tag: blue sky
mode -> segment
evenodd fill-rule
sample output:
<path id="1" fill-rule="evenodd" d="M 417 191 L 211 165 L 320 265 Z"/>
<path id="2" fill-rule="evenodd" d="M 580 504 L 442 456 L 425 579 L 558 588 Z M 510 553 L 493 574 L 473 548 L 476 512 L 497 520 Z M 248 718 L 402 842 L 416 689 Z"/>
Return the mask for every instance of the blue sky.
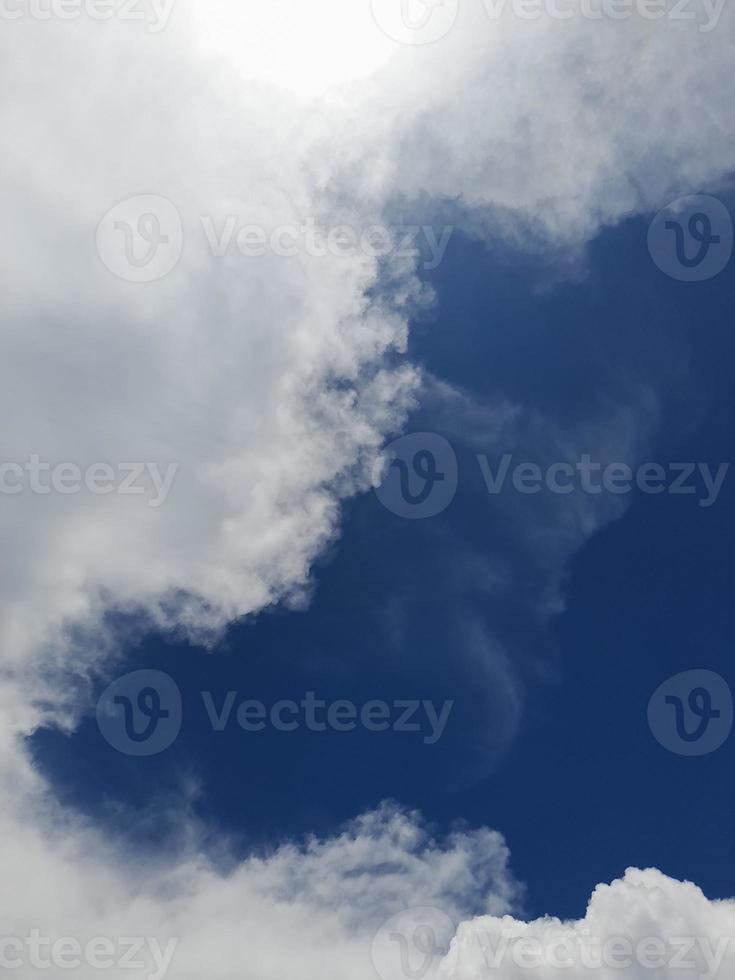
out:
<path id="1" fill-rule="evenodd" d="M 735 136 L 731 115 L 735 9 L 718 0 L 273 0 L 0 0 L 2 169 L 0 409 L 0 867 L 0 968 L 28 980 L 39 973 L 180 980 L 589 980 L 725 980 L 735 969 L 732 820 L 735 762 L 732 594 Z"/>
<path id="2" fill-rule="evenodd" d="M 500 829 L 510 844 L 514 871 L 526 885 L 529 915 L 579 916 L 594 885 L 620 876 L 628 866 L 655 866 L 673 877 L 696 880 L 710 897 L 728 897 L 733 873 L 732 832 L 735 746 L 730 742 L 705 758 L 682 758 L 662 749 L 647 726 L 647 702 L 660 683 L 682 670 L 709 669 L 730 680 L 735 627 L 728 615 L 732 585 L 733 485 L 727 478 L 714 505 L 702 509 L 697 495 L 629 495 L 624 511 L 551 569 L 545 567 L 485 488 L 479 467 L 450 408 L 428 399 L 410 418 L 405 431 L 444 433 L 457 450 L 460 473 L 458 494 L 446 512 L 416 522 L 392 515 L 370 492 L 344 504 L 341 535 L 316 567 L 310 603 L 299 611 L 274 610 L 232 629 L 211 654 L 152 634 L 126 647 L 116 673 L 145 668 L 169 672 L 184 694 L 184 724 L 176 745 L 155 759 L 126 759 L 108 745 L 89 716 L 71 739 L 44 730 L 34 737 L 34 754 L 61 793 L 86 812 L 149 845 L 167 834 L 166 819 L 154 819 L 157 796 L 174 792 L 182 776 L 196 778 L 201 787 L 192 808 L 207 824 L 237 836 L 244 850 L 314 833 L 331 835 L 348 818 L 391 797 L 446 829 L 457 821 Z M 433 376 L 463 390 L 479 403 L 506 398 L 533 405 L 543 416 L 574 427 L 609 400 L 613 415 L 630 408 L 625 394 L 637 383 L 649 386 L 660 402 L 660 417 L 643 458 L 664 463 L 690 459 L 717 467 L 731 458 L 732 274 L 689 285 L 662 275 L 646 251 L 646 216 L 604 233 L 593 243 L 579 280 L 557 279 L 554 265 L 456 235 L 439 270 L 430 277 L 439 302 L 416 328 L 410 352 Z M 446 731 L 434 746 L 411 732 L 243 732 L 236 724 L 212 733 L 200 694 L 210 690 L 218 706 L 231 690 L 269 704 L 313 691 L 325 699 L 418 698 L 455 701 Z M 507 663 L 490 667 L 483 685 L 478 633 L 498 637 L 507 651 Z M 527 497 L 526 516 L 552 534 L 565 515 L 538 497 Z M 504 451 L 534 461 L 525 435 L 485 446 L 497 459 Z M 537 607 L 555 575 L 566 608 L 546 617 Z M 501 589 L 482 583 L 487 570 L 500 561 L 513 576 Z M 116 803 L 141 807 L 140 826 L 121 825 Z M 571 512 L 575 500 L 564 496 L 558 506 Z M 507 705 L 509 685 L 520 705 Z M 618 457 L 635 465 L 641 454 Z M 593 440 L 578 447 L 595 454 Z"/>

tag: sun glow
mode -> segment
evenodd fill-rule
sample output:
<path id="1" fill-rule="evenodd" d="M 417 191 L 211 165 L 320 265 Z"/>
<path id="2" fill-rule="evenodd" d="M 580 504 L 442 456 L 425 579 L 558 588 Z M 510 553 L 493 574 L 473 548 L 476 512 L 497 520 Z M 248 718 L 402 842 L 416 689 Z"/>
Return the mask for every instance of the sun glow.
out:
<path id="1" fill-rule="evenodd" d="M 396 44 L 382 33 L 372 16 L 369 0 L 247 0 L 240 4 L 197 4 L 191 8 L 198 42 L 207 53 L 220 56 L 235 64 L 244 77 L 273 83 L 303 97 L 319 96 L 333 87 L 368 75 L 379 68 L 396 50 Z"/>

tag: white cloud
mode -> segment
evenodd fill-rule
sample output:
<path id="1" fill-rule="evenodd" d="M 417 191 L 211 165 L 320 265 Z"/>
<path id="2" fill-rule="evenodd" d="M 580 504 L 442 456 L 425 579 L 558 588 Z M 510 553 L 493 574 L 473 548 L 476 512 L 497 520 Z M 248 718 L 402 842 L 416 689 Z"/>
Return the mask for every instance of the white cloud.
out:
<path id="1" fill-rule="evenodd" d="M 450 34 L 434 44 L 412 49 L 386 39 L 364 5 L 283 3 L 223 6 L 210 16 L 179 5 L 158 34 L 135 22 L 12 20 L 2 34 L 5 99 L 0 122 L 11 138 L 4 158 L 2 255 L 6 280 L 1 378 L 5 402 L 3 460 L 23 465 L 30 455 L 87 469 L 97 463 L 146 462 L 179 468 L 164 507 L 150 508 L 147 496 L 28 494 L 4 498 L 2 522 L 6 558 L 0 578 L 3 661 L 16 664 L 58 640 L 63 626 L 96 621 L 105 608 L 140 609 L 161 625 L 180 625 L 196 636 L 212 634 L 232 620 L 299 593 L 307 586 L 310 563 L 337 531 L 339 499 L 364 487 L 385 433 L 399 426 L 417 380 L 409 364 L 397 368 L 389 354 L 403 350 L 413 293 L 410 265 L 392 269 L 391 296 L 379 300 L 380 263 L 368 254 L 245 258 L 235 250 L 213 257 L 201 219 L 220 231 L 230 217 L 268 229 L 311 220 L 362 228 L 387 219 L 396 197 L 458 200 L 466 227 L 516 235 L 528 227 L 562 245 L 584 242 L 598 227 L 682 189 L 722 179 L 735 157 L 727 91 L 733 44 L 732 11 L 705 35 L 689 22 L 626 20 L 488 18 L 481 4 L 466 4 Z M 96 224 L 121 199 L 164 194 L 182 216 L 182 259 L 160 282 L 130 283 L 114 276 L 95 253 Z M 336 41 L 327 29 L 348 23 Z"/>
<path id="2" fill-rule="evenodd" d="M 3 816 L 0 845 L 6 882 L 15 881 L 13 888 L 0 890 L 3 936 L 27 938 L 35 928 L 50 938 L 74 937 L 84 946 L 92 937 L 155 937 L 164 950 L 172 939 L 179 940 L 169 976 L 175 978 L 273 977 L 356 979 L 374 977 L 370 950 L 373 936 L 385 919 L 402 909 L 427 903 L 445 908 L 456 920 L 480 910 L 502 913 L 512 908 L 519 891 L 507 867 L 508 852 L 500 835 L 486 830 L 453 833 L 444 841 L 433 839 L 416 815 L 388 805 L 365 815 L 333 838 L 284 845 L 266 856 L 249 858 L 239 865 L 221 855 L 218 867 L 193 847 L 174 863 L 133 854 L 114 857 L 93 832 L 65 824 L 63 836 L 50 830 L 54 812 L 45 816 L 42 829 Z M 150 957 L 145 968 L 134 973 L 112 970 L 111 976 L 149 976 Z M 37 974 L 27 963 L 14 972 L 22 980 Z M 75 976 L 94 977 L 100 971 L 82 968 Z"/>
<path id="3" fill-rule="evenodd" d="M 2 125 L 14 138 L 4 161 L 2 255 L 9 288 L 3 313 L 3 462 L 25 465 L 32 453 L 47 461 L 81 466 L 149 461 L 179 467 L 164 505 L 149 507 L 150 495 L 30 493 L 3 497 L 2 525 L 6 557 L 0 577 L 1 638 L 5 663 L 21 662 L 47 644 L 59 649 L 62 626 L 93 621 L 106 607 L 140 608 L 155 621 L 202 635 L 304 589 L 312 561 L 336 532 L 339 499 L 366 485 L 385 432 L 399 425 L 415 382 L 412 368 L 388 364 L 386 354 L 405 346 L 405 311 L 367 297 L 377 275 L 377 260 L 361 253 L 350 257 L 212 255 L 201 222 L 208 215 L 219 229 L 230 215 L 269 227 L 315 219 L 334 224 L 356 218 L 352 208 L 331 206 L 312 172 L 314 158 L 295 130 L 302 109 L 291 98 L 266 87 L 231 90 L 174 20 L 163 34 L 131 33 L 132 24 L 12 22 L 2 34 L 4 83 L 16 96 L 3 104 Z M 166 278 L 148 284 L 115 277 L 95 253 L 96 224 L 119 200 L 142 195 L 165 195 L 181 214 L 184 242 L 182 259 Z"/>
<path id="4" fill-rule="evenodd" d="M 583 920 L 565 922 L 548 917 L 528 923 L 517 917 L 524 893 L 508 869 L 508 851 L 501 836 L 486 829 L 456 831 L 443 840 L 434 839 L 417 815 L 387 804 L 355 821 L 337 836 L 284 846 L 238 863 L 222 849 L 214 860 L 199 849 L 195 826 L 179 817 L 179 856 L 116 852 L 91 829 L 63 817 L 52 803 L 42 807 L 39 798 L 25 797 L 23 814 L 2 812 L 0 846 L 6 886 L 0 889 L 1 941 L 20 939 L 22 951 L 0 944 L 0 952 L 23 960 L 11 974 L 25 980 L 39 974 L 31 965 L 29 937 L 35 932 L 54 943 L 64 938 L 76 941 L 84 952 L 93 939 L 103 937 L 119 952 L 126 937 L 145 939 L 138 971 L 124 969 L 116 962 L 106 976 L 156 976 L 154 948 L 174 951 L 165 975 L 175 980 L 194 980 L 198 977 L 274 980 L 286 974 L 301 980 L 375 980 L 376 935 L 395 915 L 399 931 L 377 949 L 382 980 L 410 980 L 418 971 L 437 980 L 477 980 L 599 976 L 603 980 L 626 976 L 639 980 L 710 980 L 726 976 L 734 963 L 735 901 L 709 902 L 695 885 L 676 881 L 655 870 L 629 870 L 622 880 L 596 887 Z M 441 948 L 427 959 L 424 938 L 406 924 L 405 910 L 430 907 L 429 922 L 450 920 L 459 926 L 446 956 Z M 100 971 L 83 961 L 74 976 L 94 978 Z M 52 956 L 50 942 L 40 950 L 42 961 Z M 404 936 L 405 961 L 397 935 Z"/>
<path id="5" fill-rule="evenodd" d="M 459 205 L 465 223 L 480 234 L 503 235 L 529 243 L 574 246 L 625 216 L 661 207 L 672 198 L 729 180 L 735 159 L 735 138 L 730 115 L 730 68 L 735 50 L 735 12 L 726 3 L 713 31 L 699 30 L 710 21 L 709 4 L 693 3 L 686 9 L 695 19 L 647 19 L 633 12 L 627 19 L 590 19 L 581 13 L 602 4 L 583 0 L 558 4 L 575 15 L 564 21 L 543 14 L 532 21 L 515 16 L 509 2 L 498 19 L 485 12 L 504 5 L 478 2 L 461 3 L 457 24 L 441 41 L 418 48 L 403 48 L 381 74 L 382 85 L 352 131 L 357 145 L 367 115 L 371 146 L 377 158 L 370 171 L 380 176 L 379 193 L 412 196 L 421 193 Z M 664 6 L 672 13 L 682 6 L 668 1 Z M 374 129 L 384 135 L 375 141 Z"/>
<path id="6" fill-rule="evenodd" d="M 27 809 L 21 787 L 36 781 L 13 739 L 39 722 L 32 698 L 48 691 L 39 674 L 72 657 L 79 671 L 110 642 L 98 630 L 104 610 L 121 608 L 200 637 L 212 635 L 233 619 L 304 593 L 311 563 L 337 531 L 339 500 L 364 487 L 384 436 L 400 425 L 416 386 L 416 371 L 394 360 L 405 347 L 408 314 L 415 297 L 410 268 L 394 272 L 389 299 L 372 257 L 214 258 L 200 223 L 208 215 L 220 227 L 230 214 L 269 229 L 308 220 L 361 227 L 388 220 L 392 201 L 420 196 L 457 202 L 456 218 L 473 230 L 575 246 L 610 222 L 725 178 L 735 159 L 729 94 L 733 56 L 733 10 L 707 35 L 684 23 L 487 20 L 478 5 L 468 6 L 446 39 L 421 49 L 394 49 L 368 17 L 368 4 L 246 4 L 245 23 L 233 29 L 226 3 L 207 33 L 182 3 L 159 34 L 136 23 L 13 19 L 0 32 L 3 150 L 1 262 L 3 272 L 2 459 L 23 464 L 31 453 L 55 463 L 177 462 L 180 471 L 165 505 L 155 510 L 139 497 L 28 493 L 2 499 L 3 564 L 0 573 L 0 644 L 5 675 L 0 691 L 0 773 L 5 791 L 0 838 L 6 872 L 0 894 L 3 921 L 67 933 L 181 932 L 188 943 L 177 976 L 239 977 L 369 977 L 368 934 L 378 916 L 403 903 L 435 901 L 466 916 L 483 894 L 500 906 L 514 895 L 499 839 L 486 833 L 456 836 L 443 850 L 422 838 L 411 819 L 394 815 L 371 818 L 348 837 L 299 852 L 288 848 L 222 876 L 196 858 L 154 871 L 103 849 L 93 832 L 44 816 L 38 799 Z M 120 200 L 164 194 L 182 215 L 183 256 L 167 277 L 152 283 L 130 283 L 111 274 L 94 250 L 96 224 Z M 594 898 L 610 922 L 624 928 L 732 930 L 732 906 L 709 905 L 694 889 L 644 871 Z M 467 924 L 457 940 L 457 970 L 472 978 L 477 967 Z M 57 721 L 74 719 L 59 707 L 64 692 L 52 688 Z M 330 38 L 335 16 L 349 28 Z"/>
<path id="7" fill-rule="evenodd" d="M 543 980 L 563 976 L 573 979 L 592 976 L 607 980 L 623 976 L 637 980 L 649 977 L 708 980 L 728 975 L 735 961 L 735 901 L 710 902 L 696 885 L 671 879 L 657 870 L 628 869 L 623 879 L 595 888 L 583 920 L 565 921 L 548 917 L 525 923 L 510 917 L 482 917 L 461 923 L 446 959 L 440 964 L 439 975 L 452 980 L 489 980 L 492 976 L 515 980 L 531 976 Z"/>

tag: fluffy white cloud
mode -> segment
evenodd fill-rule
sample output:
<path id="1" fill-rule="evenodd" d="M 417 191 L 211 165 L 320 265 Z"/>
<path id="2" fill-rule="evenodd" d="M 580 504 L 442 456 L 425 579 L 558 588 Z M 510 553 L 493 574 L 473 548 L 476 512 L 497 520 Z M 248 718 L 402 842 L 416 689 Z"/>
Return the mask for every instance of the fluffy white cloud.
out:
<path id="1" fill-rule="evenodd" d="M 479 4 L 467 5 L 448 37 L 426 48 L 398 48 L 377 29 L 366 4 L 232 1 L 205 15 L 179 4 L 164 31 L 149 32 L 141 22 L 19 18 L 3 22 L 0 43 L 2 157 L 2 462 L 24 465 L 33 454 L 49 466 L 142 463 L 179 467 L 164 504 L 152 508 L 150 480 L 142 496 L 19 492 L 3 496 L 0 518 L 4 558 L 0 576 L 0 765 L 4 794 L 0 839 L 8 887 L 0 888 L 0 909 L 15 934 L 36 926 L 56 935 L 182 934 L 178 976 L 370 977 L 369 933 L 380 917 L 406 904 L 434 902 L 459 915 L 508 907 L 515 893 L 500 840 L 492 834 L 460 835 L 439 849 L 405 816 L 382 812 L 337 841 L 281 851 L 221 874 L 195 857 L 156 869 L 104 847 L 93 832 L 71 824 L 45 801 L 14 737 L 33 728 L 43 713 L 34 704 L 57 663 L 79 669 L 106 649 L 101 620 L 106 609 L 136 611 L 149 622 L 209 638 L 233 619 L 305 595 L 311 563 L 337 531 L 339 500 L 365 487 L 385 434 L 399 427 L 416 389 L 417 372 L 396 357 L 405 349 L 408 316 L 418 296 L 410 264 L 388 270 L 366 250 L 336 255 L 214 255 L 202 218 L 220 235 L 230 219 L 264 228 L 385 224 L 398 200 L 429 199 L 474 231 L 568 246 L 586 241 L 604 224 L 725 177 L 735 160 L 729 91 L 734 39 L 732 9 L 706 34 L 690 23 L 543 18 L 533 25 L 510 15 L 491 23 Z M 181 215 L 182 259 L 159 281 L 138 284 L 115 276 L 95 251 L 96 226 L 117 202 L 142 195 L 164 195 Z M 609 928 L 732 930 L 732 906 L 709 905 L 695 890 L 646 871 L 594 896 Z M 458 976 L 483 976 L 468 926 L 462 926 L 454 949 Z M 50 710 L 60 723 L 74 716 L 54 686 Z M 175 223 L 141 228 L 176 243 Z"/>
<path id="2" fill-rule="evenodd" d="M 438 975 L 455 980 L 489 980 L 492 976 L 518 980 L 532 976 L 542 980 L 563 975 L 571 980 L 592 975 L 607 980 L 622 976 L 640 980 L 649 977 L 708 980 L 729 975 L 735 962 L 735 901 L 710 902 L 698 887 L 688 882 L 676 881 L 655 870 L 629 869 L 623 878 L 608 885 L 599 885 L 592 894 L 584 920 L 564 921 L 549 917 L 529 922 L 503 917 L 484 916 L 460 924 L 447 957 L 438 965 Z"/>
<path id="3" fill-rule="evenodd" d="M 642 980 L 711 980 L 727 976 L 734 963 L 735 901 L 709 902 L 696 886 L 673 880 L 654 870 L 629 870 L 622 880 L 596 887 L 583 920 L 562 922 L 551 917 L 527 922 L 517 917 L 524 894 L 508 869 L 508 852 L 501 836 L 488 830 L 456 831 L 443 840 L 434 839 L 417 816 L 387 804 L 355 821 L 336 837 L 289 844 L 239 863 L 223 849 L 214 857 L 199 850 L 195 825 L 180 816 L 178 856 L 119 853 L 90 828 L 75 823 L 31 796 L 23 798 L 24 815 L 4 811 L 0 819 L 0 850 L 7 887 L 0 888 L 0 953 L 10 974 L 26 980 L 43 971 L 42 963 L 76 963 L 74 976 L 89 978 L 99 975 L 95 950 L 107 949 L 105 975 L 192 980 L 203 975 L 216 980 L 237 977 L 355 980 L 409 980 L 418 976 L 444 980 L 477 980 L 599 976 L 603 980 L 624 976 Z M 133 940 L 138 940 L 134 971 L 121 964 Z"/>
<path id="4" fill-rule="evenodd" d="M 235 243 L 240 227 L 302 229 L 307 221 L 365 229 L 389 218 L 398 199 L 432 200 L 473 230 L 518 236 L 528 231 L 565 246 L 585 241 L 601 225 L 661 202 L 668 194 L 721 180 L 735 157 L 727 91 L 733 48 L 733 12 L 725 9 L 714 30 L 702 32 L 698 21 L 586 19 L 575 4 L 570 20 L 489 17 L 485 4 L 465 4 L 453 29 L 436 44 L 407 48 L 385 37 L 363 3 L 302 5 L 284 0 L 275 5 L 223 5 L 215 14 L 179 5 L 159 32 L 133 21 L 12 19 L 2 33 L 4 100 L 0 122 L 9 136 L 3 180 L 3 461 L 24 466 L 33 453 L 45 464 L 71 463 L 87 477 L 98 464 L 145 463 L 173 481 L 162 506 L 149 477 L 141 496 L 19 492 L 3 496 L 2 528 L 6 557 L 0 577 L 0 637 L 5 664 L 19 663 L 51 645 L 58 657 L 63 629 L 96 623 L 106 608 L 138 609 L 155 623 L 207 637 L 238 617 L 304 593 L 312 561 L 337 530 L 339 499 L 365 486 L 385 433 L 399 426 L 415 389 L 416 371 L 392 357 L 404 348 L 411 303 L 417 298 L 410 263 L 382 263 L 362 248 L 346 256 L 313 254 L 300 239 L 293 255 L 242 256 Z M 183 255 L 166 277 L 150 283 L 125 282 L 107 269 L 94 248 L 97 224 L 118 202 L 143 195 L 165 195 L 182 218 Z M 109 219 L 102 240 L 118 248 L 140 218 L 133 205 Z M 143 224 L 144 234 L 178 236 L 165 220 L 160 228 Z M 340 40 L 329 40 L 329 28 L 342 24 Z M 3 477 L 14 488 L 17 469 Z"/>
<path id="5" fill-rule="evenodd" d="M 730 119 L 730 69 L 735 51 L 735 13 L 729 5 L 694 2 L 687 7 L 685 20 L 675 2 L 657 5 L 657 20 L 643 15 L 649 4 L 610 4 L 589 0 L 536 4 L 481 0 L 460 4 L 457 23 L 447 35 L 432 45 L 404 50 L 384 71 L 370 118 L 371 126 L 385 134 L 383 141 L 370 141 L 382 163 L 380 191 L 413 197 L 420 192 L 455 205 L 478 234 L 502 235 L 529 244 L 574 246 L 626 216 L 662 207 L 671 198 L 730 180 L 735 159 L 735 135 Z M 546 13 L 558 7 L 570 14 L 563 20 Z M 530 7 L 539 13 L 525 20 L 517 10 Z M 588 16 L 616 6 L 618 16 Z"/>
<path id="6" fill-rule="evenodd" d="M 221 853 L 217 864 L 191 846 L 175 861 L 137 855 L 113 855 L 93 831 L 67 824 L 53 831 L 54 812 L 40 817 L 41 828 L 3 815 L 0 848 L 6 882 L 14 881 L 13 889 L 0 888 L 0 912 L 3 922 L 0 957 L 5 939 L 23 939 L 23 953 L 7 947 L 7 957 L 24 961 L 12 972 L 20 978 L 35 976 L 28 940 L 35 930 L 54 941 L 73 937 L 85 948 L 94 937 L 107 937 L 118 951 L 122 937 L 154 938 L 164 951 L 176 940 L 168 976 L 179 978 L 274 977 L 351 979 L 374 977 L 370 948 L 374 934 L 388 917 L 406 908 L 428 904 L 444 908 L 455 920 L 483 909 L 499 914 L 511 909 L 520 891 L 507 867 L 508 853 L 501 836 L 490 831 L 456 832 L 443 841 L 433 839 L 416 815 L 386 805 L 358 819 L 335 838 L 287 845 L 239 864 Z M 145 965 L 134 973 L 114 966 L 107 975 L 148 977 L 155 971 L 155 960 L 148 945 L 142 952 Z M 91 977 L 100 973 L 86 962 L 84 952 L 76 976 Z M 49 961 L 53 950 L 47 945 L 41 956 Z"/>
<path id="7" fill-rule="evenodd" d="M 229 220 L 270 230 L 319 220 L 328 226 L 362 221 L 355 207 L 331 203 L 313 172 L 315 162 L 296 98 L 266 86 L 233 86 L 235 75 L 197 51 L 188 23 L 151 36 L 133 24 L 18 21 L 3 26 L 3 83 L 15 98 L 4 100 L 1 123 L 12 136 L 4 162 L 2 260 L 7 286 L 2 320 L 3 460 L 14 468 L 4 471 L 2 530 L 6 560 L 0 573 L 1 644 L 5 664 L 18 663 L 50 644 L 58 655 L 64 626 L 94 623 L 106 608 L 139 608 L 159 625 L 179 626 L 204 639 L 229 621 L 298 594 L 307 586 L 310 564 L 336 531 L 339 499 L 366 485 L 385 432 L 400 425 L 416 374 L 386 357 L 406 346 L 405 308 L 368 295 L 377 280 L 378 260 L 362 251 L 346 256 L 307 254 L 244 257 L 233 243 L 225 256 L 214 255 Z M 123 266 L 109 271 L 95 251 L 95 231 L 102 217 L 122 199 L 164 194 L 177 208 L 183 227 L 182 259 L 165 278 L 148 283 L 127 282 L 122 244 L 123 226 L 106 228 Z M 174 477 L 166 493 L 158 496 L 146 474 L 137 481 L 142 494 L 35 492 L 26 466 L 34 454 L 45 468 L 36 483 L 49 485 L 48 465 L 70 464 L 94 481 L 100 466 L 145 462 Z M 159 233 L 173 237 L 177 230 L 165 211 Z M 136 225 L 136 204 L 117 217 Z M 313 113 L 313 126 L 328 124 Z"/>

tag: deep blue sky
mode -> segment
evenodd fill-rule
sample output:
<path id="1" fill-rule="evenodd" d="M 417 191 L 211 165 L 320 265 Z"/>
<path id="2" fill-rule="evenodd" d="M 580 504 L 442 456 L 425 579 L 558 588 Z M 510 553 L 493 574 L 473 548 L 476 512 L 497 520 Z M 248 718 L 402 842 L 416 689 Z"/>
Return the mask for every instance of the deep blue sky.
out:
<path id="1" fill-rule="evenodd" d="M 461 472 L 458 495 L 447 512 L 428 521 L 408 522 L 388 512 L 371 493 L 346 503 L 341 538 L 315 571 L 316 588 L 308 611 L 278 611 L 234 628 L 213 656 L 153 636 L 129 649 L 116 674 L 142 667 L 166 670 L 183 692 L 185 721 L 178 742 L 162 756 L 135 761 L 116 754 L 102 739 L 92 714 L 71 739 L 48 731 L 35 736 L 36 755 L 64 798 L 138 840 L 159 840 L 166 827 L 157 804 L 186 774 L 198 778 L 202 790 L 194 808 L 216 835 L 223 828 L 249 846 L 312 832 L 326 833 L 387 796 L 418 808 L 442 830 L 457 820 L 492 826 L 508 837 L 515 874 L 528 884 L 528 913 L 580 916 L 593 885 L 620 875 L 628 865 L 655 866 L 674 876 L 694 879 L 712 898 L 731 895 L 734 866 L 735 735 L 715 754 L 689 760 L 664 751 L 647 728 L 646 707 L 653 690 L 671 674 L 703 666 L 734 682 L 735 473 L 731 473 L 715 506 L 701 510 L 695 498 L 631 495 L 625 515 L 596 532 L 565 566 L 566 611 L 550 619 L 537 611 L 549 587 L 549 570 L 524 533 L 530 521 L 554 527 L 569 500 L 528 497 L 505 508 L 487 494 L 460 423 L 429 398 L 406 430 L 443 432 L 456 448 Z M 657 270 L 646 251 L 647 218 L 605 232 L 591 247 L 586 269 L 573 282 L 542 257 L 532 262 L 455 235 L 444 262 L 431 278 L 438 295 L 436 310 L 414 328 L 410 354 L 430 372 L 486 405 L 505 397 L 564 430 L 590 424 L 587 448 L 595 452 L 595 434 L 645 386 L 656 393 L 659 409 L 647 447 L 646 458 L 664 463 L 683 459 L 718 464 L 735 459 L 733 444 L 735 342 L 733 265 L 711 282 L 683 285 Z M 406 734 L 246 734 L 235 727 L 221 735 L 207 729 L 198 694 L 203 688 L 222 698 L 228 689 L 267 703 L 313 691 L 328 699 L 452 698 L 456 703 L 445 737 L 433 748 Z M 488 667 L 477 648 L 478 632 L 505 650 L 506 665 Z M 524 694 L 517 731 L 504 678 Z M 141 807 L 139 827 L 119 815 L 121 801 Z M 528 460 L 538 434 L 506 447 Z"/>

